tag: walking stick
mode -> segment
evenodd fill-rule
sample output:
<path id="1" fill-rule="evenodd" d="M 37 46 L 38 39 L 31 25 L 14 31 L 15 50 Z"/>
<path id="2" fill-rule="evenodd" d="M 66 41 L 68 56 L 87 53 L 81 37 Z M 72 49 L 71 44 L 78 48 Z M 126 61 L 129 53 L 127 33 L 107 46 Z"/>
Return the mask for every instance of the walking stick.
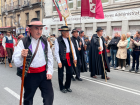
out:
<path id="1" fill-rule="evenodd" d="M 22 105 L 22 101 L 23 91 L 24 81 L 25 69 L 26 57 L 24 57 L 23 65 L 22 76 L 21 91 L 20 94 L 20 104 L 18 105 Z"/>
<path id="2" fill-rule="evenodd" d="M 107 81 L 106 72 L 105 71 L 105 67 L 103 59 L 103 56 L 101 52 L 101 54 L 102 60 L 104 72 L 105 78 L 106 83 Z M 99 39 L 99 45 L 100 43 L 100 37 Z"/>
<path id="3" fill-rule="evenodd" d="M 72 47 L 70 35 L 69 36 L 70 45 L 71 49 L 73 58 L 74 61 L 74 55 Z M 67 21 L 65 17 L 64 18 L 66 26 L 68 26 L 67 23 Z M 74 64 L 76 68 L 76 64 L 74 62 Z"/>
<path id="4" fill-rule="evenodd" d="M 6 50 L 5 52 L 5 69 L 6 67 Z"/>

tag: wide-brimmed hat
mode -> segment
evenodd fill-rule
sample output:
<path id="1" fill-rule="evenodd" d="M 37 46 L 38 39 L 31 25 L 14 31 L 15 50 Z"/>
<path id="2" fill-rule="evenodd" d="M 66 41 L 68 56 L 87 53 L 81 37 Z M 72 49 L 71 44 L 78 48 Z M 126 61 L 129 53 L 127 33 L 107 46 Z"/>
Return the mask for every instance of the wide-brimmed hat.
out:
<path id="1" fill-rule="evenodd" d="M 73 33 L 74 32 L 80 32 L 76 29 L 73 29 L 71 33 L 72 35 Z"/>
<path id="2" fill-rule="evenodd" d="M 69 26 L 63 26 L 59 29 L 57 30 L 62 31 L 69 31 L 71 30 L 67 27 Z"/>
<path id="3" fill-rule="evenodd" d="M 41 21 L 35 21 L 31 22 L 28 26 L 29 27 L 36 26 L 43 27 L 47 25 L 43 25 Z"/>
<path id="4" fill-rule="evenodd" d="M 97 32 L 103 30 L 105 30 L 100 27 L 98 27 L 96 31 Z"/>

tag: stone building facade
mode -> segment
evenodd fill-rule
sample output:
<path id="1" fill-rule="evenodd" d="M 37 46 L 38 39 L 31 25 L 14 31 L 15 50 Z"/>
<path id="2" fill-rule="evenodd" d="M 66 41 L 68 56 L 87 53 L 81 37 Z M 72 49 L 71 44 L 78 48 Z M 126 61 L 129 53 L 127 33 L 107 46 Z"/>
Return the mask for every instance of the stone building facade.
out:
<path id="1" fill-rule="evenodd" d="M 33 18 L 38 17 L 42 22 L 43 11 L 42 13 L 43 9 L 43 0 L 1 0 L 1 15 L 2 27 L 0 27 L 0 31 L 5 32 L 8 30 L 14 31 L 13 32 L 14 34 L 18 34 L 23 33 L 24 35 L 25 31 L 25 30 L 27 26 L 31 20 Z"/>
<path id="2" fill-rule="evenodd" d="M 68 4 L 71 11 L 71 15 L 68 19 L 67 17 L 68 26 L 72 29 L 75 28 L 81 29 L 85 31 L 85 35 L 88 35 L 90 38 L 95 32 L 97 27 L 102 27 L 104 30 L 104 36 L 111 36 L 113 37 L 115 32 L 119 32 L 121 34 L 125 34 L 129 31 L 134 35 L 138 29 L 139 31 L 140 29 L 140 0 L 102 0 L 103 7 L 105 18 L 106 19 L 98 20 L 94 18 L 85 17 L 81 17 L 81 0 L 68 0 Z M 62 25 L 66 25 L 65 24 L 64 20 L 60 22 L 54 5 L 52 1 L 53 0 L 45 0 L 45 18 L 44 17 L 43 22 L 46 26 L 47 27 L 44 27 L 44 31 L 42 32 L 46 35 L 49 35 L 49 33 L 59 35 L 61 34 L 58 31 L 58 27 L 59 29 Z"/>

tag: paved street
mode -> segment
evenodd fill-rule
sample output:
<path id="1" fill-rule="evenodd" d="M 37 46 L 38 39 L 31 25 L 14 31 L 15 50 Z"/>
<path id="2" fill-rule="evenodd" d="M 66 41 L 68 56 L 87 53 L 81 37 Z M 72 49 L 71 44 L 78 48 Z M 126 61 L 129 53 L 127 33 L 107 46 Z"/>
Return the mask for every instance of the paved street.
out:
<path id="1" fill-rule="evenodd" d="M 83 80 L 82 82 L 77 81 L 73 82 L 72 83 L 71 88 L 73 91 L 72 93 L 68 93 L 64 94 L 59 91 L 58 82 L 57 69 L 54 69 L 55 71 L 53 75 L 52 84 L 53 82 L 54 96 L 54 105 L 139 105 L 140 103 L 140 74 L 130 73 L 126 71 L 111 70 L 111 73 L 108 73 L 108 76 L 112 79 L 106 82 L 103 80 L 101 80 L 99 75 L 98 79 L 93 79 L 89 77 L 89 72 L 80 74 Z M 17 76 L 16 75 L 16 67 L 10 68 L 7 66 L 5 69 L 5 65 L 0 64 L 0 105 L 19 105 L 19 101 L 20 87 L 21 79 Z M 40 90 L 38 89 L 35 95 L 34 100 L 34 105 L 43 105 Z"/>

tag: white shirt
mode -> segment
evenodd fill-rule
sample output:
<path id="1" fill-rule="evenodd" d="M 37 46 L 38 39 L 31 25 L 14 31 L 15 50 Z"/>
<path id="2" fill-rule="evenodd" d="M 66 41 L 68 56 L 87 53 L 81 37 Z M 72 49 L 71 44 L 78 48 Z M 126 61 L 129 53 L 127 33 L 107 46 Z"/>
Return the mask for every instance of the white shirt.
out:
<path id="1" fill-rule="evenodd" d="M 55 57 L 57 62 L 60 63 L 61 63 L 60 57 L 59 54 L 59 45 L 57 39 L 55 41 Z M 64 42 L 66 46 L 66 53 L 70 53 L 70 48 L 67 38 L 63 38 Z M 72 42 L 71 40 L 71 42 L 74 55 L 74 60 L 77 60 L 77 57 L 75 51 L 74 46 Z"/>
<path id="2" fill-rule="evenodd" d="M 82 41 L 84 47 L 85 42 L 84 44 L 84 38 L 82 37 L 83 38 L 80 37 Z"/>
<path id="3" fill-rule="evenodd" d="M 40 41 L 38 49 L 36 54 L 30 66 L 30 67 L 39 68 L 37 67 L 42 67 L 42 66 L 46 65 L 46 62 L 43 49 L 42 46 L 41 41 Z M 25 50 L 23 43 L 23 42 L 24 41 L 20 40 L 14 52 L 13 57 L 14 57 L 13 59 L 16 66 L 17 67 L 21 67 L 23 64 L 23 57 L 21 56 L 21 52 L 24 48 Z M 48 64 L 47 64 L 48 66 L 48 70 L 47 74 L 51 74 L 52 76 L 53 72 L 53 57 L 52 52 L 50 48 L 50 45 L 47 41 L 48 45 L 48 56 L 47 54 L 48 58 Z M 32 54 L 34 54 L 37 44 L 39 39 L 37 40 L 33 38 L 31 40 L 32 50 Z"/>
<path id="4" fill-rule="evenodd" d="M 76 39 L 77 48 L 79 48 L 79 45 L 77 40 Z"/>
<path id="5" fill-rule="evenodd" d="M 2 45 L 5 49 L 6 45 L 5 47 L 6 39 L 5 37 L 4 37 L 2 41 Z M 6 36 L 8 39 L 8 40 L 12 40 L 12 36 L 10 35 L 11 36 Z M 13 41 L 13 45 L 15 45 L 16 44 L 14 38 Z"/>
<path id="6" fill-rule="evenodd" d="M 99 51 L 103 51 L 103 41 L 102 41 L 101 37 L 98 36 L 100 40 L 100 47 L 102 47 L 102 49 Z"/>

